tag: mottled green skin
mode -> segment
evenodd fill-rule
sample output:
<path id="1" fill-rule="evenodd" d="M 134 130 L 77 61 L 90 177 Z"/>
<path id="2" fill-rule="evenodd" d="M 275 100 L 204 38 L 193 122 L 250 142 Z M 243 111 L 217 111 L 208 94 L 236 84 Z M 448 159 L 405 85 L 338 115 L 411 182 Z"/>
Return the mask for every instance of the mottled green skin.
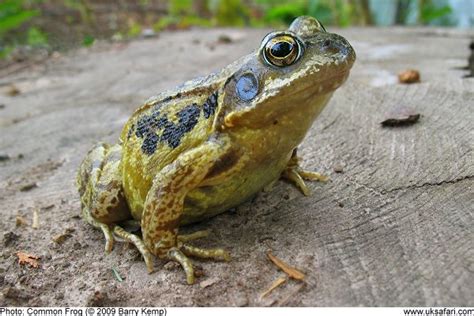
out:
<path id="1" fill-rule="evenodd" d="M 189 284 L 193 281 L 191 274 L 192 268 L 185 255 L 219 258 L 227 258 L 226 253 L 219 250 L 207 251 L 180 244 L 177 226 L 216 215 L 243 202 L 283 175 L 293 181 L 305 192 L 306 188 L 302 178 L 317 179 L 316 175 L 300 170 L 293 153 L 335 90 L 344 82 L 355 59 L 354 51 L 345 39 L 335 34 L 326 33 L 315 19 L 303 16 L 295 21 L 286 33 L 297 37 L 305 47 L 301 57 L 293 64 L 283 67 L 270 66 L 262 58 L 262 48 L 228 66 L 218 73 L 186 83 L 182 86 L 151 99 L 134 113 L 124 127 L 119 144 L 107 149 L 107 145 L 96 146 L 85 159 L 78 176 L 83 212 L 88 222 L 108 233 L 103 224 L 111 225 L 130 216 L 141 221 L 144 245 L 135 243 L 146 257 L 149 253 L 180 262 L 186 270 Z M 243 74 L 252 74 L 258 83 L 258 90 L 255 97 L 246 102 L 237 91 L 237 83 Z M 106 191 L 114 192 L 113 199 Z M 126 202 L 127 208 L 117 204 Z M 109 152 L 116 152 L 110 159 Z M 91 181 L 98 172 L 97 180 Z M 97 197 L 103 195 L 102 202 Z"/>

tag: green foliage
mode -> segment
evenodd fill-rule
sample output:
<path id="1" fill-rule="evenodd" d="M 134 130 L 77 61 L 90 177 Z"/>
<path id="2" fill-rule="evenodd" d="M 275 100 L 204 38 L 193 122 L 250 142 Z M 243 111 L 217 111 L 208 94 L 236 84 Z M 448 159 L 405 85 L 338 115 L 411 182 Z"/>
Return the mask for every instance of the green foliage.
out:
<path id="1" fill-rule="evenodd" d="M 93 36 L 89 35 L 85 35 L 83 38 L 83 40 L 82 45 L 86 47 L 92 46 L 94 44 L 95 40 L 95 38 Z"/>
<path id="2" fill-rule="evenodd" d="M 32 10 L 24 9 L 24 0 L 4 0 L 0 4 L 0 35 L 2 35 L 9 31 L 16 29 L 22 25 L 26 22 L 30 20 L 35 16 L 40 13 L 36 10 Z"/>
<path id="3" fill-rule="evenodd" d="M 86 0 L 62 0 L 63 5 L 79 12 L 83 23 L 89 23 L 87 24 L 93 23 L 94 19 L 93 13 L 91 11 Z"/>
<path id="4" fill-rule="evenodd" d="M 209 27 L 213 25 L 212 24 L 208 19 L 204 19 L 196 16 L 184 16 L 186 17 L 182 17 L 178 26 L 178 28 L 187 28 L 191 26 Z"/>
<path id="5" fill-rule="evenodd" d="M 428 3 L 422 7 L 421 10 L 420 19 L 422 23 L 428 23 L 446 16 L 450 14 L 452 10 L 450 6 L 437 7 L 431 3 Z"/>
<path id="6" fill-rule="evenodd" d="M 47 46 L 48 42 L 48 39 L 45 33 L 41 32 L 38 28 L 34 27 L 30 27 L 28 30 L 27 35 L 27 39 L 26 41 L 28 45 L 33 46 Z"/>
<path id="7" fill-rule="evenodd" d="M 266 12 L 265 16 L 265 20 L 271 23 L 276 23 L 288 24 L 292 22 L 294 18 L 305 14 L 307 10 L 305 3 L 301 1 L 296 1 L 293 3 L 288 3 L 277 5 L 271 8 Z"/>
<path id="8" fill-rule="evenodd" d="M 240 0 L 209 0 L 209 7 L 214 17 L 214 23 L 220 26 L 243 26 L 249 24 L 250 18 L 249 8 Z"/>
<path id="9" fill-rule="evenodd" d="M 142 31 L 142 29 L 141 25 L 135 22 L 133 23 L 132 23 L 127 32 L 127 36 L 130 38 L 136 37 L 140 35 Z"/>
<path id="10" fill-rule="evenodd" d="M 193 4 L 192 0 L 169 0 L 168 11 L 169 9 L 169 14 L 173 16 L 188 15 L 193 14 L 192 9 L 192 4 Z"/>
<path id="11" fill-rule="evenodd" d="M 157 21 L 157 22 L 153 24 L 153 30 L 157 32 L 159 32 L 166 29 L 170 26 L 178 23 L 179 19 L 177 17 L 171 16 L 165 16 Z"/>
<path id="12" fill-rule="evenodd" d="M 342 0 L 337 0 L 333 3 L 335 3 L 335 7 L 334 12 L 335 12 L 339 13 L 335 16 L 337 19 L 334 24 L 336 24 L 342 27 L 347 27 L 351 25 L 352 24 L 353 10 L 353 5 L 349 2 Z"/>
<path id="13" fill-rule="evenodd" d="M 209 19 L 205 19 L 193 14 L 183 14 L 183 12 L 187 11 L 192 12 L 191 8 L 192 4 L 189 4 L 190 7 L 186 7 L 183 0 L 176 0 L 175 7 L 173 8 L 174 16 L 173 14 L 160 18 L 157 22 L 153 24 L 153 31 L 159 32 L 169 28 L 176 29 L 185 29 L 192 26 L 209 27 L 213 25 Z M 180 2 L 178 6 L 177 2 Z M 181 14 L 178 14 L 179 11 Z"/>
<path id="14" fill-rule="evenodd" d="M 7 45 L 5 46 L 0 46 L 0 59 L 5 58 L 10 55 L 13 50 L 14 50 L 14 46 L 12 45 Z"/>
<path id="15" fill-rule="evenodd" d="M 353 12 L 353 6 L 350 1 L 344 0 L 259 0 L 254 0 L 260 6 L 261 6 L 264 13 L 264 20 L 271 25 L 287 25 L 293 21 L 296 17 L 303 15 L 308 15 L 316 17 L 324 24 L 335 24 L 341 26 L 347 26 L 351 24 Z"/>
<path id="16" fill-rule="evenodd" d="M 316 17 L 324 24 L 330 24 L 333 18 L 333 13 L 332 15 L 331 7 L 326 3 L 322 1 L 318 0 L 310 0 L 308 4 L 308 9 L 307 14 L 311 16 Z"/>
<path id="17" fill-rule="evenodd" d="M 39 8 L 55 6 L 68 8 L 67 12 L 75 12 L 66 16 L 54 18 L 62 19 L 71 29 L 73 40 L 82 36 L 82 45 L 89 46 L 93 44 L 96 38 L 103 37 L 104 30 L 116 33 L 112 38 L 116 40 L 136 37 L 140 35 L 144 27 L 149 27 L 150 19 L 156 17 L 155 12 L 145 10 L 150 7 L 155 7 L 157 3 L 166 3 L 169 11 L 166 15 L 159 14 L 152 27 L 157 32 L 167 29 L 182 29 L 194 26 L 206 27 L 217 26 L 232 26 L 273 27 L 284 28 L 298 16 L 307 15 L 316 17 L 325 25 L 334 25 L 342 27 L 353 25 L 365 25 L 389 23 L 394 15 L 396 24 L 408 24 L 451 25 L 455 23 L 451 8 L 447 6 L 448 0 L 139 0 L 135 2 L 144 8 L 144 12 L 138 12 L 138 19 L 135 12 L 129 16 L 126 11 L 111 12 L 118 22 L 118 29 L 108 30 L 103 21 L 103 13 L 94 11 L 100 0 L 0 0 L 0 57 L 8 55 L 17 45 L 48 46 L 48 41 L 51 40 L 51 46 L 56 48 L 54 40 L 58 38 L 56 31 L 47 28 L 50 24 L 42 22 L 51 17 L 40 16 Z M 127 1 L 119 1 L 119 7 L 126 7 Z M 44 2 L 49 6 L 37 6 Z M 129 25 L 127 30 L 122 27 Z"/>

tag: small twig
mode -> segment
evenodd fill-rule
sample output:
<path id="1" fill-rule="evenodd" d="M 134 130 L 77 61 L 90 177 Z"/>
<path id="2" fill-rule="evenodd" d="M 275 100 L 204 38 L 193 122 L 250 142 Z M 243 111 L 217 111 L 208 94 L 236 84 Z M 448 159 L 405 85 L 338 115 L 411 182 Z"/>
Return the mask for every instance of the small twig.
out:
<path id="1" fill-rule="evenodd" d="M 39 217 L 38 210 L 35 209 L 33 212 L 33 215 L 32 228 L 36 229 L 39 228 Z"/>
<path id="2" fill-rule="evenodd" d="M 287 279 L 283 277 L 279 277 L 279 278 L 275 280 L 269 288 L 260 295 L 260 299 L 262 299 L 272 292 L 275 289 L 287 281 Z"/>
<path id="3" fill-rule="evenodd" d="M 272 251 L 268 251 L 267 254 L 268 258 L 278 267 L 283 271 L 291 278 L 298 280 L 304 280 L 305 276 L 302 272 L 290 266 L 286 263 L 274 256 L 271 252 Z"/>

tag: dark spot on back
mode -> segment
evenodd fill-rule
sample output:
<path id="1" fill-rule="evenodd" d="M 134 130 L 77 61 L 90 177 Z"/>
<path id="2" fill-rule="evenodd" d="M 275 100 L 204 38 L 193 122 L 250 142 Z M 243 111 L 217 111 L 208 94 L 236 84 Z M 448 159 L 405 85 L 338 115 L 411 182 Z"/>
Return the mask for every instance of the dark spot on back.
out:
<path id="1" fill-rule="evenodd" d="M 178 121 L 176 124 L 169 120 L 166 114 L 161 117 L 158 107 L 155 107 L 153 111 L 149 114 L 142 115 L 134 125 L 133 124 L 128 133 L 130 138 L 134 129 L 136 137 L 144 139 L 141 148 L 143 153 L 150 155 L 155 152 L 159 142 L 168 144 L 169 147 L 174 148 L 179 146 L 184 135 L 192 130 L 198 124 L 201 111 L 203 108 L 204 117 L 208 118 L 214 114 L 217 106 L 218 93 L 214 92 L 209 97 L 202 106 L 202 107 L 194 103 L 183 108 L 177 113 Z M 174 97 L 178 98 L 182 96 L 180 92 Z M 159 137 L 159 130 L 163 131 Z"/>
<path id="2" fill-rule="evenodd" d="M 179 122 L 184 128 L 185 132 L 188 132 L 193 129 L 196 124 L 198 123 L 198 119 L 200 114 L 200 109 L 195 103 L 191 105 L 184 108 L 178 112 Z"/>
<path id="3" fill-rule="evenodd" d="M 218 102 L 217 103 L 218 97 L 218 93 L 217 91 L 213 93 L 212 93 L 203 105 L 203 110 L 204 116 L 206 119 L 213 115 L 215 112 Z"/>
<path id="4" fill-rule="evenodd" d="M 143 153 L 150 155 L 154 153 L 157 147 L 157 142 L 158 144 L 159 139 L 158 135 L 156 133 L 152 132 L 152 133 L 147 134 L 142 144 L 141 148 Z"/>
<path id="5" fill-rule="evenodd" d="M 183 136 L 187 133 L 191 131 L 198 122 L 200 113 L 200 109 L 194 102 L 194 104 L 187 106 L 179 111 L 177 114 L 179 119 L 178 124 L 173 124 L 172 122 L 166 121 L 164 124 L 164 130 L 162 135 L 159 141 L 166 142 L 172 148 L 176 148 L 180 143 Z"/>
<path id="6" fill-rule="evenodd" d="M 136 136 L 141 138 L 152 132 L 153 132 L 158 128 L 160 127 L 160 113 L 158 109 L 154 109 L 151 114 L 141 116 L 138 120 L 136 130 L 135 132 Z"/>

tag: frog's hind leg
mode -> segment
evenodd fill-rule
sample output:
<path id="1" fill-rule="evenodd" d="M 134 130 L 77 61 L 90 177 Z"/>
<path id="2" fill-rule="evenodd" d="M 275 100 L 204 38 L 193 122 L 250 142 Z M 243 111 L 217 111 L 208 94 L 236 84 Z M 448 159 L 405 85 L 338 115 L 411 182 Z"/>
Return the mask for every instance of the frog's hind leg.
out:
<path id="1" fill-rule="evenodd" d="M 186 255 L 204 258 L 210 258 L 220 260 L 228 260 L 230 256 L 224 249 L 202 249 L 188 245 L 188 241 L 207 236 L 206 233 L 200 232 L 188 235 L 178 235 L 178 229 L 184 205 L 184 200 L 189 191 L 201 185 L 208 175 L 213 175 L 213 167 L 217 166 L 228 151 L 230 146 L 226 143 L 214 141 L 209 141 L 204 144 L 182 154 L 174 162 L 163 169 L 155 176 L 152 186 L 147 195 L 142 218 L 142 226 L 143 239 L 147 247 L 152 253 L 161 258 L 177 261 L 184 269 L 188 284 L 194 283 L 194 275 L 192 262 Z"/>
<path id="2" fill-rule="evenodd" d="M 299 158 L 297 154 L 297 148 L 295 148 L 285 170 L 282 172 L 282 177 L 290 181 L 301 190 L 303 194 L 307 196 L 311 194 L 304 180 L 314 181 L 327 182 L 329 178 L 316 172 L 310 171 L 305 170 L 300 167 L 299 162 Z"/>
<path id="3" fill-rule="evenodd" d="M 86 156 L 79 169 L 77 177 L 77 184 L 79 191 L 81 201 L 82 213 L 83 218 L 91 225 L 102 230 L 106 240 L 105 250 L 108 254 L 113 248 L 114 239 L 112 230 L 115 223 L 130 218 L 130 214 L 123 193 L 121 182 L 121 173 L 119 167 L 121 156 L 121 145 L 108 146 L 108 144 L 100 143 L 92 148 Z"/>

